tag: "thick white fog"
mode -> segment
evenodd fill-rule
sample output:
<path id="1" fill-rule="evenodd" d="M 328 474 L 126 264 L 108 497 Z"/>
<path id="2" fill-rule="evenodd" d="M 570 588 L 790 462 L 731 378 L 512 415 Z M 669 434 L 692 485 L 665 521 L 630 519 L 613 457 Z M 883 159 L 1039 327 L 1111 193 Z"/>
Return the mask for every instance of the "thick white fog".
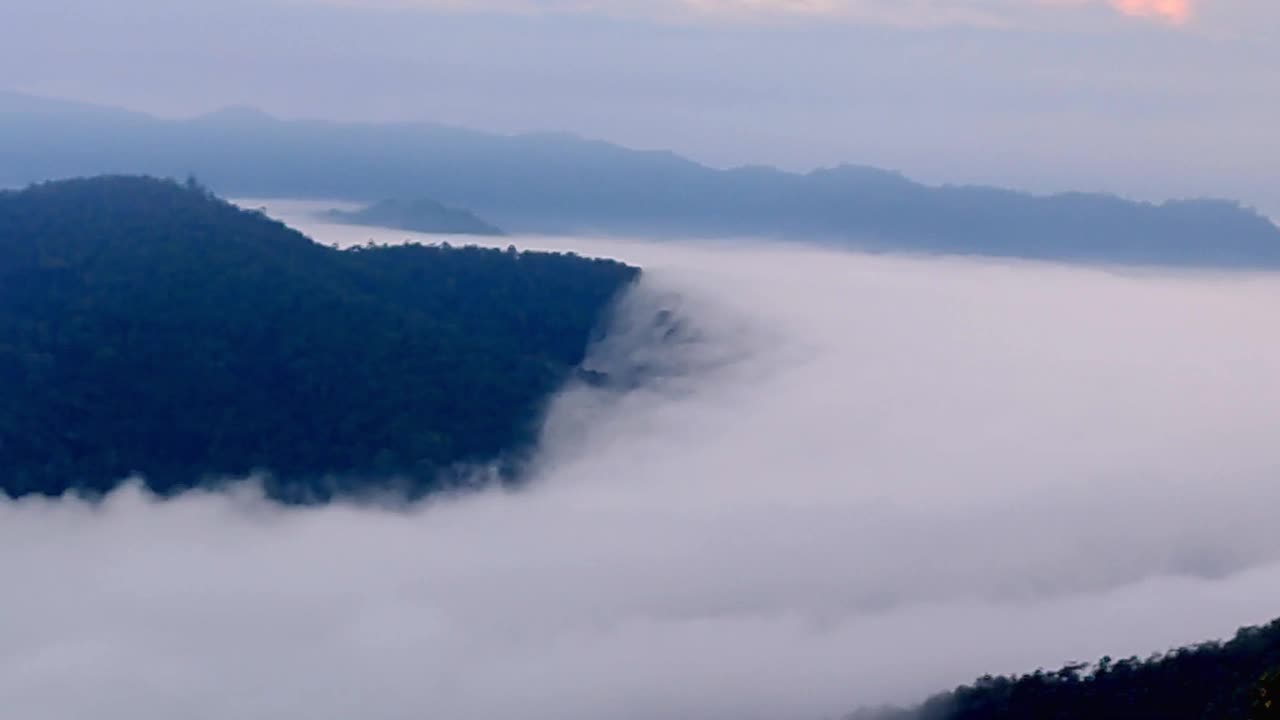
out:
<path id="1" fill-rule="evenodd" d="M 288 511 L 244 493 L 156 503 L 131 487 L 97 507 L 70 500 L 0 502 L 0 707 L 23 720 L 328 719 L 610 720 L 831 718 L 865 704 L 912 701 L 980 675 L 1163 650 L 1280 616 L 1280 444 L 1280 338 L 1272 331 L 1280 300 L 1280 276 L 1186 274 L 963 259 L 876 257 L 779 245 L 726 246 L 521 237 L 516 244 L 622 258 L 646 267 L 645 279 L 619 306 L 611 339 L 593 350 L 589 364 L 609 372 L 645 368 L 646 383 L 629 393 L 572 386 L 553 403 L 530 490 L 445 499 L 404 512 L 345 506 Z M 402 239 L 402 232 L 299 223 L 321 242 Z M 658 310 L 669 310 L 675 325 L 653 328 Z"/>

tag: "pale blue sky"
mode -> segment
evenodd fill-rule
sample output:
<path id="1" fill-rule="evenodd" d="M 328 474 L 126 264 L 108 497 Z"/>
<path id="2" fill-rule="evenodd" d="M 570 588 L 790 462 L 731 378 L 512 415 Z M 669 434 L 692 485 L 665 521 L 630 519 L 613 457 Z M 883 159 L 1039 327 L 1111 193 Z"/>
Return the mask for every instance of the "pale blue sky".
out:
<path id="1" fill-rule="evenodd" d="M 851 162 L 887 166 L 929 181 L 989 182 L 1035 189 L 1107 189 L 1141 197 L 1195 194 L 1229 195 L 1280 213 L 1275 169 L 1280 160 L 1280 4 L 1265 0 L 1199 0 L 1184 23 L 1174 23 L 1179 0 L 616 0 L 487 0 L 461 3 L 444 0 L 202 0 L 3 0 L 0 17 L 0 87 L 124 106 L 166 115 L 191 115 L 229 104 L 251 104 L 281 116 L 356 120 L 429 120 L 499 131 L 564 130 L 644 148 L 665 148 L 717 165 L 767 163 L 797 169 Z"/>

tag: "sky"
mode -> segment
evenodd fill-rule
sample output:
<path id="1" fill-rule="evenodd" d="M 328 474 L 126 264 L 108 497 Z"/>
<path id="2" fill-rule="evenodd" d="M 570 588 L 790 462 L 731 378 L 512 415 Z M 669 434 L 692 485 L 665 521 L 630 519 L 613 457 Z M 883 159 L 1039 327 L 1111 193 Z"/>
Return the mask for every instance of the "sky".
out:
<path id="1" fill-rule="evenodd" d="M 0 7 L 0 88 L 119 105 L 169 116 L 193 115 L 235 103 L 257 106 L 280 116 L 359 120 L 426 120 L 505 132 L 562 130 L 642 148 L 669 149 L 717 166 L 767 163 L 800 170 L 849 162 L 888 167 L 929 182 L 983 182 L 1034 190 L 1107 190 L 1141 198 L 1198 195 L 1228 196 L 1280 215 L 1280 199 L 1272 181 L 1280 154 L 1271 129 L 1279 125 L 1280 4 L 1253 0 L 479 0 L 7 0 Z"/>
<path id="2" fill-rule="evenodd" d="M 1215 638 L 1274 618 L 1280 581 L 1276 426 L 1280 426 L 1279 338 L 1267 331 L 1280 295 L 1277 275 L 1122 270 L 994 260 L 860 255 L 788 244 L 711 245 L 569 238 L 518 238 L 522 245 L 621 258 L 646 267 L 642 281 L 619 305 L 587 366 L 613 374 L 644 366 L 650 380 L 630 393 L 570 385 L 552 403 L 527 491 L 444 498 L 412 510 L 371 507 L 282 508 L 246 492 L 156 502 L 130 487 L 95 507 L 71 499 L 0 501 L 5 612 L 0 614 L 0 697 L 8 714 L 28 720 L 207 720 L 447 718 L 553 720 L 825 720 L 866 705 L 913 702 L 979 676 L 1150 653 Z M 405 232 L 325 225 L 277 206 L 274 211 L 322 242 L 401 241 Z M 679 322 L 654 329 L 659 309 Z"/>

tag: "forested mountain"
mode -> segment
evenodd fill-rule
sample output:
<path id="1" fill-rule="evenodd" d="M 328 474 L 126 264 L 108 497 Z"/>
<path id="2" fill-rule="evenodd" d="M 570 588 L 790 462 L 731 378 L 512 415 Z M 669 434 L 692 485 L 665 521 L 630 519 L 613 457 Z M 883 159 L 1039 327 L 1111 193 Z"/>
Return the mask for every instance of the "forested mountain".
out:
<path id="1" fill-rule="evenodd" d="M 257 469 L 274 473 L 273 493 L 288 500 L 323 499 L 336 490 L 358 491 L 394 475 L 409 479 L 412 493 L 431 490 L 453 463 L 488 460 L 515 452 L 531 439 L 544 401 L 580 361 L 603 310 L 639 271 L 617 263 L 567 255 L 435 246 L 368 247 L 342 251 L 317 244 L 280 223 L 217 199 L 199 186 L 137 177 L 105 177 L 45 184 L 0 195 L 0 398 L 0 489 L 12 495 L 107 491 L 129 473 L 140 472 L 157 492 L 170 493 L 219 475 L 240 476 Z"/>
<path id="2" fill-rule="evenodd" d="M 332 209 L 325 214 L 326 219 L 341 223 L 378 226 L 424 233 L 499 236 L 504 234 L 500 229 L 488 223 L 466 210 L 449 207 L 427 198 L 418 198 L 411 200 L 390 199 L 375 203 L 354 211 Z"/>
<path id="3" fill-rule="evenodd" d="M 926 186 L 882 170 L 849 165 L 800 175 L 759 166 L 719 171 L 664 152 L 641 152 L 564 135 L 502 136 L 425 124 L 371 125 L 281 121 L 251 109 L 234 109 L 191 120 L 168 121 L 139 114 L 0 94 L 0 184 L 14 184 L 77 175 L 127 171 L 172 176 L 196 173 L 223 194 L 257 197 L 336 198 L 369 202 L 391 197 L 429 197 L 448 206 L 465 207 L 511 232 L 600 232 L 660 235 L 770 236 L 826 241 L 872 249 L 986 254 L 1023 257 L 1216 266 L 1280 267 L 1280 229 L 1256 212 L 1222 200 L 1191 200 L 1154 204 L 1131 202 L 1112 195 L 1078 193 L 1042 196 L 984 187 Z"/>
<path id="4" fill-rule="evenodd" d="M 1280 718 L 1280 620 L 1263 627 L 1241 629 L 1228 643 L 1211 642 L 1143 659 L 1133 658 L 1115 661 L 1108 657 L 1093 665 L 1072 665 L 1053 672 L 1040 671 L 1019 677 L 985 677 L 972 684 L 934 697 L 921 707 L 910 710 L 865 710 L 854 714 L 848 720 L 1275 720 Z"/>

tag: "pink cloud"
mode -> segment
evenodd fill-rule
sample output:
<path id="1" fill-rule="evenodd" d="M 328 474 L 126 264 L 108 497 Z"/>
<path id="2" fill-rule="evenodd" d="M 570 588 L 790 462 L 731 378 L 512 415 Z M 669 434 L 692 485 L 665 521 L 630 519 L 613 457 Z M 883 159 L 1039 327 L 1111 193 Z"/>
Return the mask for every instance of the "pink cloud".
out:
<path id="1" fill-rule="evenodd" d="M 1160 18 L 1179 24 L 1187 22 L 1190 18 L 1192 13 L 1192 0 L 1111 0 L 1111 4 L 1119 11 L 1128 15 Z"/>
<path id="2" fill-rule="evenodd" d="M 830 17 L 850 20 L 908 25 L 973 24 L 998 26 L 1025 20 L 1027 8 L 1107 6 L 1125 15 L 1181 25 L 1191 20 L 1198 0 L 911 0 L 907 2 L 888 0 L 308 0 L 314 2 L 360 6 L 418 7 L 464 11 L 523 13 L 599 13 L 619 16 L 718 21 L 746 21 L 789 16 Z"/>

